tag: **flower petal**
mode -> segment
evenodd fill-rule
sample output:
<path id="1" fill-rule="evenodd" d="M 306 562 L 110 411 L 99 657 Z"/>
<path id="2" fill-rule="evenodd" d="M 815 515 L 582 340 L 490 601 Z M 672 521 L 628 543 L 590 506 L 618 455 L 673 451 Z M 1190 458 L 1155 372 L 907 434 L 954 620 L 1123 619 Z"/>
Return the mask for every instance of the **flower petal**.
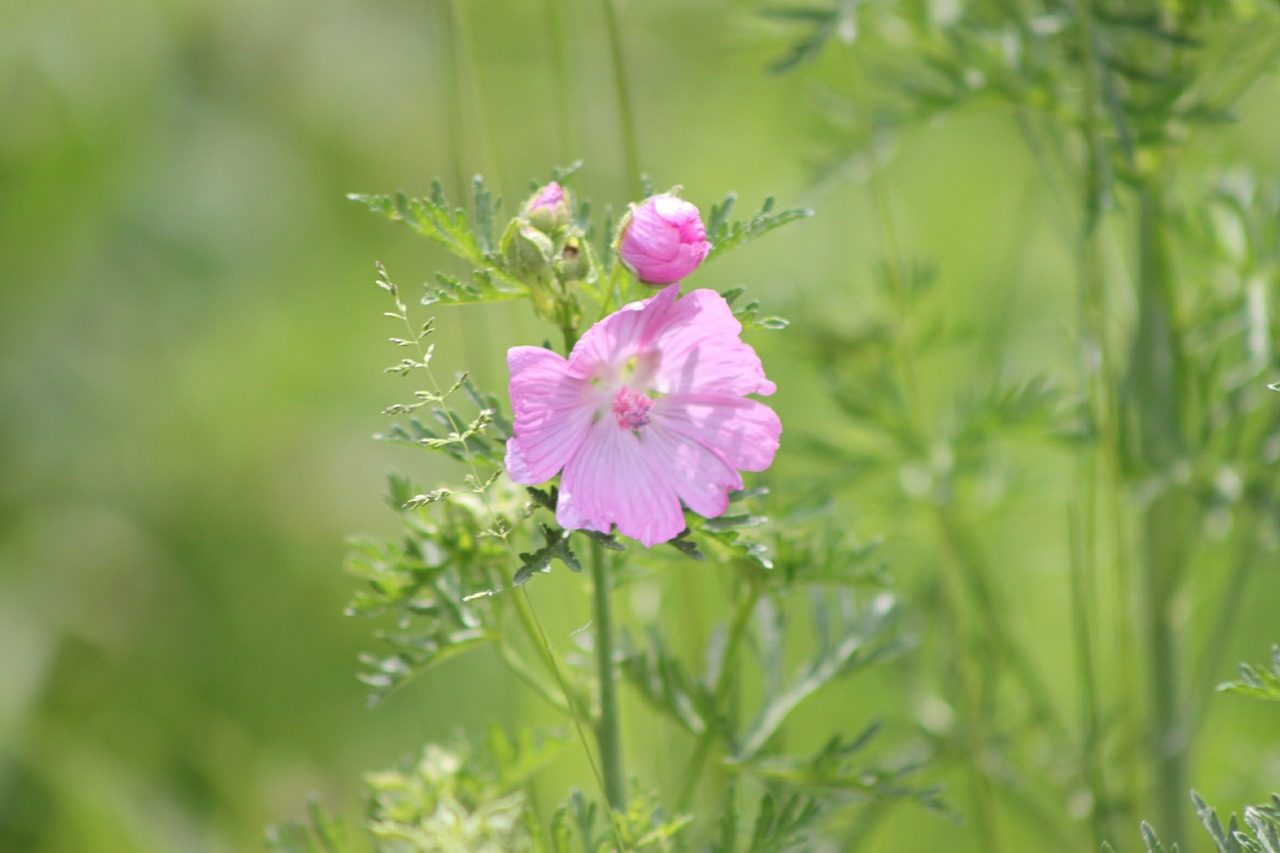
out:
<path id="1" fill-rule="evenodd" d="M 546 482 L 563 467 L 580 445 L 600 403 L 596 389 L 589 383 L 569 375 L 567 361 L 557 354 L 539 347 L 522 346 L 509 349 L 508 364 L 511 376 L 509 391 L 514 416 L 513 437 L 507 442 L 506 467 L 512 482 L 531 485 Z"/>
<path id="2" fill-rule="evenodd" d="M 569 357 L 569 368 L 572 375 L 585 379 L 611 379 L 617 377 L 629 360 L 651 349 L 655 331 L 663 326 L 679 294 L 679 285 L 670 285 L 651 298 L 627 305 L 592 326 L 575 345 Z"/>
<path id="3" fill-rule="evenodd" d="M 616 523 L 619 534 L 636 539 L 647 547 L 672 539 L 686 527 L 678 496 L 664 475 L 661 460 L 655 458 L 632 431 L 621 429 L 609 418 L 602 418 L 591 426 L 579 448 L 566 465 L 561 481 L 556 520 L 566 529 L 588 529 L 608 533 Z"/>
<path id="4" fill-rule="evenodd" d="M 728 491 L 742 489 L 743 483 L 740 473 L 728 463 L 722 454 L 689 437 L 680 430 L 667 428 L 662 419 L 658 416 L 638 434 L 651 459 L 659 460 L 665 478 L 688 508 L 705 518 L 713 518 L 722 514 L 728 506 Z"/>
<path id="5" fill-rule="evenodd" d="M 715 393 L 678 393 L 656 400 L 652 413 L 655 424 L 661 422 L 663 430 L 672 432 L 713 452 L 727 465 L 736 470 L 762 471 L 770 466 L 778 448 L 782 425 L 776 413 L 765 404 L 750 399 Z"/>
<path id="6" fill-rule="evenodd" d="M 725 299 L 716 292 L 706 289 L 689 292 L 662 317 L 662 326 L 652 330 L 654 347 L 661 353 L 654 389 L 665 394 L 706 391 L 735 395 L 775 393 L 776 386 L 766 378 L 761 362 L 753 348 L 740 340 L 742 328 Z"/>

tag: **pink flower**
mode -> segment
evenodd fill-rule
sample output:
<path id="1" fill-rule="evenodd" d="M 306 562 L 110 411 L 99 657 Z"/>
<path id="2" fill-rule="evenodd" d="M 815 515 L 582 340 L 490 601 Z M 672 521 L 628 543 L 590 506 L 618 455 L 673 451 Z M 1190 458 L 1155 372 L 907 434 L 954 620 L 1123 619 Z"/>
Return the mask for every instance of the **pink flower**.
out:
<path id="1" fill-rule="evenodd" d="M 588 329 L 567 359 L 544 348 L 521 346 L 509 349 L 510 393 L 514 415 L 514 437 L 507 442 L 506 467 L 513 482 L 540 485 L 562 471 L 556 517 L 563 528 L 618 532 L 650 546 L 673 539 L 686 527 L 681 503 L 704 517 L 717 517 L 728 508 L 728 492 L 744 486 L 739 470 L 762 471 L 772 464 L 782 427 L 774 410 L 744 394 L 772 394 L 777 387 L 767 379 L 755 350 L 740 340 L 741 326 L 722 297 L 710 290 L 696 290 L 680 299 L 675 284 L 646 300 L 628 305 Z"/>
<path id="2" fill-rule="evenodd" d="M 640 281 L 651 284 L 668 284 L 681 280 L 690 273 L 705 259 L 711 247 L 706 238 L 705 229 L 696 206 L 672 195 L 663 194 L 649 198 L 643 204 L 633 207 L 629 216 L 622 224 L 617 249 L 620 258 Z"/>

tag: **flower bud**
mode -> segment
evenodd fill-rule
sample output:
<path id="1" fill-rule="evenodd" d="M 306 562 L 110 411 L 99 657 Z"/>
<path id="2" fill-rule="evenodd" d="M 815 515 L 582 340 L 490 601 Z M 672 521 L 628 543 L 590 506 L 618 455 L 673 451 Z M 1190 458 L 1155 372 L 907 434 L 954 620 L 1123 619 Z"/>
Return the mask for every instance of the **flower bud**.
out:
<path id="1" fill-rule="evenodd" d="M 543 187 L 526 202 L 524 214 L 526 219 L 536 228 L 549 235 L 554 233 L 568 224 L 571 218 L 571 210 L 568 197 L 561 186 L 553 181 Z"/>
<path id="2" fill-rule="evenodd" d="M 620 227 L 616 247 L 620 259 L 640 281 L 649 284 L 670 284 L 683 279 L 703 261 L 711 247 L 706 238 L 705 229 L 696 206 L 673 195 L 665 194 L 649 198 L 639 206 L 634 205 Z"/>
<path id="3" fill-rule="evenodd" d="M 512 221 L 502 241 L 502 248 L 507 267 L 515 276 L 526 283 L 538 311 L 548 316 L 554 307 L 555 297 L 551 290 L 551 285 L 555 278 L 552 262 L 554 247 L 550 239 L 544 233 L 517 219 Z"/>
<path id="4" fill-rule="evenodd" d="M 594 276 L 590 257 L 586 254 L 587 246 L 579 236 L 571 234 L 564 241 L 560 249 L 560 253 L 557 265 L 557 271 L 564 282 L 593 280 Z"/>

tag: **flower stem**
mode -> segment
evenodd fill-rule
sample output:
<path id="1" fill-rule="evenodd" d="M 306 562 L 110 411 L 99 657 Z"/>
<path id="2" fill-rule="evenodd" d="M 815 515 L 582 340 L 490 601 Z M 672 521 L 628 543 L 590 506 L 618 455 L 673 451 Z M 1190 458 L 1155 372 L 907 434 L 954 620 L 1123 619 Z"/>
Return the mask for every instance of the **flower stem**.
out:
<path id="1" fill-rule="evenodd" d="M 568 42 L 565 4 L 565 0 L 545 0 L 550 34 L 552 75 L 554 86 L 554 105 L 559 155 L 564 165 L 572 160 L 577 142 L 576 126 L 571 106 L 573 102 Z"/>
<path id="2" fill-rule="evenodd" d="M 593 541 L 591 545 L 591 560 L 594 591 L 594 623 L 599 685 L 600 714 L 597 726 L 597 740 L 606 796 L 611 810 L 622 811 L 626 805 L 623 762 L 621 749 L 616 670 L 613 651 L 614 636 L 608 563 L 601 543 Z"/>
<path id="3" fill-rule="evenodd" d="M 638 148 L 638 140 L 634 117 L 633 103 L 627 77 L 620 28 L 615 0 L 601 0 L 604 12 L 609 41 L 615 92 L 618 105 L 625 167 L 629 191 L 633 197 L 639 198 L 643 192 L 640 176 L 641 172 Z"/>
<path id="4" fill-rule="evenodd" d="M 713 692 L 714 701 L 711 706 L 717 710 L 724 706 L 736 667 L 737 657 L 751 617 L 760 598 L 760 586 L 753 582 L 748 591 L 740 600 L 729 633 Z M 686 812 L 690 807 L 700 779 L 705 767 L 707 757 L 716 735 L 715 720 L 707 719 L 705 728 L 700 735 L 684 775 L 684 783 L 677 803 L 679 812 Z"/>

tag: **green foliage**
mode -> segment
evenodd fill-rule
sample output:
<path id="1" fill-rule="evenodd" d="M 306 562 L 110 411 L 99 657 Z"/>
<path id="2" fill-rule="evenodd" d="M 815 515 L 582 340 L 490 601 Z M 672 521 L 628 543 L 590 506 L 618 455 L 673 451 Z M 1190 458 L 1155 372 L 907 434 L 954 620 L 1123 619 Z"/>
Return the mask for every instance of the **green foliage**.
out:
<path id="1" fill-rule="evenodd" d="M 706 225 L 707 239 L 713 245 L 705 260 L 709 261 L 739 245 L 752 241 L 767 233 L 791 222 L 811 217 L 814 212 L 806 209 L 790 209 L 774 212 L 774 197 L 766 197 L 759 212 L 748 221 L 729 222 L 729 217 L 736 203 L 736 194 L 730 193 L 718 204 L 712 206 Z"/>
<path id="2" fill-rule="evenodd" d="M 761 801 L 748 850 L 764 853 L 785 853 L 808 840 L 804 833 L 811 825 L 820 812 L 820 808 L 814 799 L 792 794 L 780 802 L 771 793 L 766 793 Z"/>
<path id="3" fill-rule="evenodd" d="M 752 300 L 738 308 L 734 309 L 734 315 L 742 325 L 744 330 L 757 329 L 779 330 L 787 327 L 788 323 L 784 318 L 769 315 L 761 316 L 758 300 Z M 733 306 L 737 299 L 745 292 L 745 288 L 738 287 L 723 292 L 721 295 L 729 305 Z"/>
<path id="4" fill-rule="evenodd" d="M 764 17 L 789 25 L 808 30 L 788 48 L 786 54 L 769 65 L 769 72 L 776 74 L 785 73 L 802 64 L 815 61 L 831 39 L 840 36 L 846 41 L 851 40 L 856 29 L 857 0 L 841 0 L 841 2 L 821 5 L 788 7 L 766 7 L 759 12 Z"/>
<path id="5" fill-rule="evenodd" d="M 1102 3 L 1047 0 L 1015 5 L 989 0 L 944 9 L 931 4 L 839 1 L 822 4 L 764 8 L 762 15 L 800 32 L 770 69 L 777 73 L 794 70 L 839 45 L 869 60 L 863 73 L 887 83 L 894 96 L 874 98 L 859 88 L 859 108 L 867 112 L 856 133 L 917 122 L 980 98 L 1002 101 L 1020 111 L 1024 131 L 1040 156 L 1051 158 L 1063 155 L 1058 128 L 1070 128 L 1085 145 L 1084 207 L 1091 222 L 1116 203 L 1117 184 L 1132 184 L 1165 150 L 1183 143 L 1195 129 L 1210 128 L 1235 120 L 1230 107 L 1242 91 L 1272 59 L 1266 51 L 1241 53 L 1250 66 L 1240 74 L 1225 71 L 1230 64 L 1212 37 L 1227 32 L 1248 42 L 1277 21 L 1274 5 L 1195 0 L 1141 10 L 1121 10 Z"/>
<path id="6" fill-rule="evenodd" d="M 764 695 L 754 720 L 743 733 L 727 732 L 730 742 L 735 743 L 734 760 L 743 764 L 757 759 L 791 713 L 804 701 L 838 677 L 846 676 L 906 649 L 906 643 L 891 634 L 897 618 L 897 602 L 889 592 L 875 595 L 868 601 L 859 601 L 851 590 L 840 590 L 830 596 L 817 589 L 811 591 L 806 621 L 812 626 L 816 648 L 811 658 L 792 675 L 787 674 L 785 643 L 789 609 L 768 598 L 762 598 L 757 606 L 754 651 L 758 655 L 765 677 Z"/>
<path id="7" fill-rule="evenodd" d="M 493 725 L 482 749 L 474 750 L 462 743 L 450 748 L 428 743 L 417 762 L 399 769 L 368 774 L 364 780 L 369 795 L 363 828 L 368 844 L 359 847 L 381 853 L 454 853 L 461 850 L 478 853 L 533 853 L 542 849 L 536 835 L 531 834 L 522 784 L 555 755 L 561 741 L 536 737 L 523 728 L 511 736 Z M 345 853 L 350 849 L 343 826 L 312 801 L 309 823 L 275 826 L 267 833 L 270 847 L 283 853 Z"/>
<path id="8" fill-rule="evenodd" d="M 328 814 L 316 799 L 309 800 L 309 818 L 306 824 L 294 822 L 270 827 L 265 835 L 268 848 L 279 853 L 347 853 L 351 848 L 347 845 L 345 827 L 340 820 Z"/>
<path id="9" fill-rule="evenodd" d="M 518 298 L 527 293 L 527 285 L 507 270 L 503 259 L 496 249 L 493 238 L 494 216 L 499 206 L 478 176 L 474 183 L 472 214 L 450 204 L 439 181 L 433 181 L 431 194 L 424 198 L 413 198 L 401 193 L 390 195 L 349 194 L 350 199 L 364 205 L 374 213 L 403 224 L 476 267 L 470 281 L 466 282 L 441 274 L 436 275 L 437 286 L 427 288 L 422 304 L 494 302 Z"/>
<path id="10" fill-rule="evenodd" d="M 1254 666 L 1243 662 L 1240 666 L 1241 680 L 1225 683 L 1218 686 L 1218 691 L 1275 701 L 1280 701 L 1280 645 L 1273 645 L 1269 670 L 1263 666 Z"/>
<path id="11" fill-rule="evenodd" d="M 1192 790 L 1191 798 L 1202 826 L 1214 843 L 1216 853 L 1280 853 L 1280 796 L 1273 795 L 1269 804 L 1244 808 L 1244 829 L 1234 814 L 1224 828 L 1214 809 Z M 1167 853 L 1166 849 L 1151 826 L 1144 821 L 1141 825 L 1141 833 L 1148 853 Z M 1168 849 L 1168 853 L 1178 853 L 1178 845 L 1174 844 Z M 1110 845 L 1104 845 L 1104 850 L 1110 850 Z"/>
<path id="12" fill-rule="evenodd" d="M 567 802 L 558 809 L 551 821 L 549 853 L 608 853 L 619 850 L 649 851 L 653 853 L 674 853 L 688 849 L 684 843 L 685 831 L 693 819 L 690 815 L 667 817 L 654 793 L 643 790 L 634 784 L 631 797 L 625 809 L 610 813 L 575 789 Z M 572 843 L 576 834 L 577 845 Z"/>
<path id="13" fill-rule="evenodd" d="M 390 500 L 401 516 L 406 535 L 396 543 L 362 538 L 351 541 L 346 570 L 368 584 L 355 595 L 346 610 L 349 615 L 393 617 L 393 629 L 380 629 L 375 636 L 395 650 L 387 656 L 364 655 L 361 660 L 370 670 L 360 677 L 374 689 L 370 700 L 378 701 L 413 676 L 446 659 L 495 638 L 498 629 L 493 607 L 485 593 L 502 587 L 510 556 L 497 532 L 489 526 L 493 503 L 486 507 L 475 492 L 441 495 L 442 490 L 424 495 L 405 478 L 389 476 Z M 519 511 L 509 492 L 504 507 L 510 512 Z M 501 500 L 490 494 L 489 501 Z"/>
<path id="14" fill-rule="evenodd" d="M 533 553 L 523 553 L 519 555 L 522 563 L 511 581 L 514 586 L 522 585 L 537 573 L 550 571 L 552 560 L 558 560 L 573 572 L 582 572 L 582 566 L 569 546 L 570 533 L 560 528 L 553 528 L 547 525 L 540 525 L 546 543 L 544 547 Z"/>

